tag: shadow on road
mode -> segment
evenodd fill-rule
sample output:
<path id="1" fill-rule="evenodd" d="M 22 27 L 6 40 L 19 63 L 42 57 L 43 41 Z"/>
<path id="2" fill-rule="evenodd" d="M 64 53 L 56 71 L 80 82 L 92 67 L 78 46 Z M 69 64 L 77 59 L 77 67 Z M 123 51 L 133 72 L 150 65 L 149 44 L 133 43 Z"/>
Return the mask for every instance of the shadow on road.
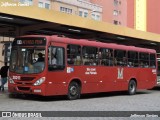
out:
<path id="1" fill-rule="evenodd" d="M 151 89 L 149 90 L 160 91 L 160 86 L 157 86 Z"/>
<path id="2" fill-rule="evenodd" d="M 33 95 L 17 94 L 9 94 L 9 98 L 14 99 L 21 99 L 35 101 L 47 102 L 52 101 L 50 102 L 57 101 L 66 101 L 67 99 L 67 97 L 65 96 L 48 96 L 50 97 L 46 96 L 48 97 L 44 96 Z M 100 98 L 110 97 L 125 96 L 129 96 L 127 92 L 126 91 L 122 92 L 122 91 L 120 92 L 111 92 L 99 93 L 89 94 L 85 94 L 81 95 L 81 99 L 85 99 Z M 135 94 L 137 95 L 144 94 L 148 94 L 151 92 L 145 91 L 139 91 Z"/>
<path id="3" fill-rule="evenodd" d="M 37 101 L 46 102 L 49 101 L 47 102 L 52 101 L 62 101 L 67 100 L 66 97 L 67 96 L 40 96 L 36 95 L 22 94 L 9 94 L 9 98 L 14 99 L 19 99 L 26 100 Z"/>
<path id="4" fill-rule="evenodd" d="M 97 98 L 110 97 L 124 96 L 131 96 L 125 91 L 119 91 L 117 92 L 110 92 L 100 93 L 90 94 L 86 94 L 82 95 L 81 99 L 88 99 Z M 149 92 L 147 91 L 138 91 L 135 95 L 145 94 L 149 94 Z"/>

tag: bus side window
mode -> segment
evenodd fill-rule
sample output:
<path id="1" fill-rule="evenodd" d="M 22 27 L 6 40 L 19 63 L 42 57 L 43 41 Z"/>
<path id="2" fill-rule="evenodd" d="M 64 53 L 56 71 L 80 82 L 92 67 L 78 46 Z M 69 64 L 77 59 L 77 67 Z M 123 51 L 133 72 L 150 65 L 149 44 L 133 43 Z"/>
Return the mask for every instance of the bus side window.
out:
<path id="1" fill-rule="evenodd" d="M 126 51 L 122 50 L 115 50 L 114 53 L 115 62 L 117 62 L 117 65 L 120 66 L 126 66 L 127 64 Z"/>
<path id="2" fill-rule="evenodd" d="M 138 53 L 133 51 L 128 51 L 128 65 L 126 66 L 131 67 L 137 67 L 138 65 Z"/>
<path id="3" fill-rule="evenodd" d="M 67 48 L 67 63 L 70 65 L 81 65 L 81 46 L 77 45 L 68 45 Z"/>
<path id="4" fill-rule="evenodd" d="M 106 66 L 113 66 L 113 50 L 111 49 L 104 48 L 100 48 L 99 58 L 100 60 L 101 65 Z"/>
<path id="5" fill-rule="evenodd" d="M 83 65 L 92 65 L 90 66 L 94 65 L 92 66 L 98 65 L 98 53 L 97 55 L 98 51 L 98 48 L 94 47 L 85 46 L 82 48 L 83 60 Z"/>
<path id="6" fill-rule="evenodd" d="M 155 54 L 150 54 L 150 67 L 152 68 L 156 68 L 156 58 Z"/>
<path id="7" fill-rule="evenodd" d="M 63 70 L 65 66 L 64 57 L 65 59 L 64 54 L 64 48 L 56 46 L 51 46 L 50 48 L 49 46 L 49 51 L 48 56 L 49 54 L 48 59 L 49 57 L 48 62 L 48 69 L 49 71 L 58 70 Z"/>
<path id="8" fill-rule="evenodd" d="M 141 67 L 148 68 L 149 66 L 149 54 L 147 53 L 139 53 L 139 66 Z"/>

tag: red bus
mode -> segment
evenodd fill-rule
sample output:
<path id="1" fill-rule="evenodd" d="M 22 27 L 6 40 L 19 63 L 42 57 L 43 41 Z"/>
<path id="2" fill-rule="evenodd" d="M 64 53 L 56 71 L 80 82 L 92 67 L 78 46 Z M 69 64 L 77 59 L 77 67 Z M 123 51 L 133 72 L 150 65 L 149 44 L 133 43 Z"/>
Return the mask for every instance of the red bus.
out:
<path id="1" fill-rule="evenodd" d="M 29 36 L 24 36 L 17 38 L 13 41 L 12 46 L 10 62 L 9 83 L 8 87 L 11 94 L 13 93 L 34 94 L 44 96 L 63 95 L 67 95 L 69 99 L 75 99 L 80 98 L 81 94 L 89 93 L 93 93 L 115 91 L 127 91 L 131 95 L 135 94 L 137 89 L 148 89 L 153 88 L 156 84 L 157 80 L 157 71 L 156 50 L 142 48 L 131 46 L 127 46 L 110 43 L 105 43 L 99 42 L 80 39 L 74 39 L 56 36 L 47 36 L 31 35 Z"/>

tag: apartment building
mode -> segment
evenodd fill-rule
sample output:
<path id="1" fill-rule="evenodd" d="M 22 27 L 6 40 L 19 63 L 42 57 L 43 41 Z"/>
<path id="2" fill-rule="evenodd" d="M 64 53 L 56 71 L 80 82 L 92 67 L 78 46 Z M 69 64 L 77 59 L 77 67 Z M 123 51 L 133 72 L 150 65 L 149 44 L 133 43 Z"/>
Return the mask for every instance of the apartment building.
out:
<path id="1" fill-rule="evenodd" d="M 160 0 L 135 0 L 134 2 L 135 16 L 134 18 L 135 22 L 134 20 L 135 27 L 134 27 L 135 29 L 144 31 L 156 33 L 160 34 L 160 23 L 159 25 L 160 17 L 160 9 L 159 4 L 160 6 Z M 132 1 L 134 0 L 130 0 Z"/>
<path id="2" fill-rule="evenodd" d="M 150 32 L 157 33 L 159 34 L 160 32 L 160 23 L 159 25 L 160 17 L 160 9 L 159 4 L 160 6 L 160 0 L 91 0 L 92 3 L 101 5 L 103 7 L 102 20 L 103 21 L 111 23 L 118 25 L 122 25 L 125 26 L 138 30 Z"/>
<path id="3" fill-rule="evenodd" d="M 52 10 L 58 11 L 69 14 L 73 15 L 77 15 L 85 18 L 88 18 L 100 21 L 102 20 L 102 6 L 101 6 L 97 4 L 91 3 L 90 0 L 15 0 L 13 1 L 24 3 L 28 3 L 30 5 L 36 6 L 42 8 L 44 8 Z"/>
<path id="4" fill-rule="evenodd" d="M 146 16 L 147 21 L 146 30 L 149 32 L 157 33 L 160 34 L 160 9 L 159 4 L 160 6 L 160 0 L 147 0 L 147 7 L 146 5 L 147 9 L 147 13 L 146 11 L 147 15 L 147 18 Z"/>
<path id="5" fill-rule="evenodd" d="M 132 0 L 91 0 L 92 3 L 101 5 L 103 7 L 102 20 L 102 21 L 111 23 L 117 25 L 127 26 L 133 28 L 134 28 L 134 3 L 133 5 L 134 1 Z"/>
<path id="6" fill-rule="evenodd" d="M 86 18 L 88 18 L 100 21 L 107 22 L 112 24 L 126 26 L 134 29 L 151 32 L 156 33 L 160 33 L 160 28 L 159 24 L 160 18 L 160 6 L 159 8 L 160 1 L 158 0 L 15 0 L 13 1 L 23 2 L 21 3 L 27 2 L 31 5 L 39 7 L 58 11 L 69 14 L 76 15 Z"/>

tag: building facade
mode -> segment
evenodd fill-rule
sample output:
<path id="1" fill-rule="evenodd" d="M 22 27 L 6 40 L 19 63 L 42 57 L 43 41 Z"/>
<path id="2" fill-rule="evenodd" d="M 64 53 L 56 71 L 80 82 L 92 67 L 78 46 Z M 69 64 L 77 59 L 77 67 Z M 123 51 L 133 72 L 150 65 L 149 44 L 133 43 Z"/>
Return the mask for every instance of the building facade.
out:
<path id="1" fill-rule="evenodd" d="M 131 28 L 135 28 L 135 22 L 134 24 L 135 18 L 135 7 L 134 9 L 135 0 L 128 0 L 126 1 L 127 3 L 127 26 Z"/>
<path id="2" fill-rule="evenodd" d="M 146 31 L 147 19 L 146 20 L 147 16 L 146 18 L 147 12 L 146 14 L 147 8 L 146 4 L 147 6 L 147 1 L 145 0 L 135 0 L 135 29 L 139 30 Z"/>
<path id="3" fill-rule="evenodd" d="M 160 28 L 159 24 L 160 18 L 160 6 L 159 8 L 160 1 L 158 0 L 13 0 L 15 1 L 23 3 L 27 2 L 30 5 L 37 6 L 37 7 L 49 9 L 58 11 L 63 12 L 68 14 L 77 15 L 83 17 L 100 21 L 107 22 L 112 24 L 126 26 L 134 29 L 156 33 L 160 33 Z"/>
<path id="4" fill-rule="evenodd" d="M 100 21 L 102 20 L 102 6 L 101 6 L 97 4 L 91 3 L 90 0 L 15 0 L 13 1 L 24 3 L 28 3 L 30 5 L 38 7 L 43 8 L 49 9 L 62 12 L 73 15 L 77 15 L 82 17 L 89 18 Z"/>
<path id="5" fill-rule="evenodd" d="M 159 25 L 160 17 L 160 9 L 159 4 L 160 6 L 160 0 L 91 0 L 93 3 L 101 5 L 103 9 L 102 17 L 102 21 L 108 22 L 113 24 L 126 26 L 134 29 L 144 31 L 156 33 L 160 34 L 160 23 Z"/>
<path id="6" fill-rule="evenodd" d="M 149 32 L 157 33 L 160 34 L 160 9 L 159 4 L 160 6 L 160 0 L 147 0 L 147 15 L 146 20 L 147 18 L 147 23 L 146 30 Z"/>
<path id="7" fill-rule="evenodd" d="M 111 23 L 117 25 L 127 26 L 127 0 L 91 0 L 92 3 L 101 5 L 103 9 L 102 17 L 102 21 Z"/>
<path id="8" fill-rule="evenodd" d="M 135 29 L 149 32 L 160 34 L 160 23 L 159 25 L 160 17 L 160 9 L 159 4 L 160 6 L 160 1 L 158 0 L 135 0 L 135 20 L 134 24 L 135 22 L 135 27 L 134 27 Z"/>

